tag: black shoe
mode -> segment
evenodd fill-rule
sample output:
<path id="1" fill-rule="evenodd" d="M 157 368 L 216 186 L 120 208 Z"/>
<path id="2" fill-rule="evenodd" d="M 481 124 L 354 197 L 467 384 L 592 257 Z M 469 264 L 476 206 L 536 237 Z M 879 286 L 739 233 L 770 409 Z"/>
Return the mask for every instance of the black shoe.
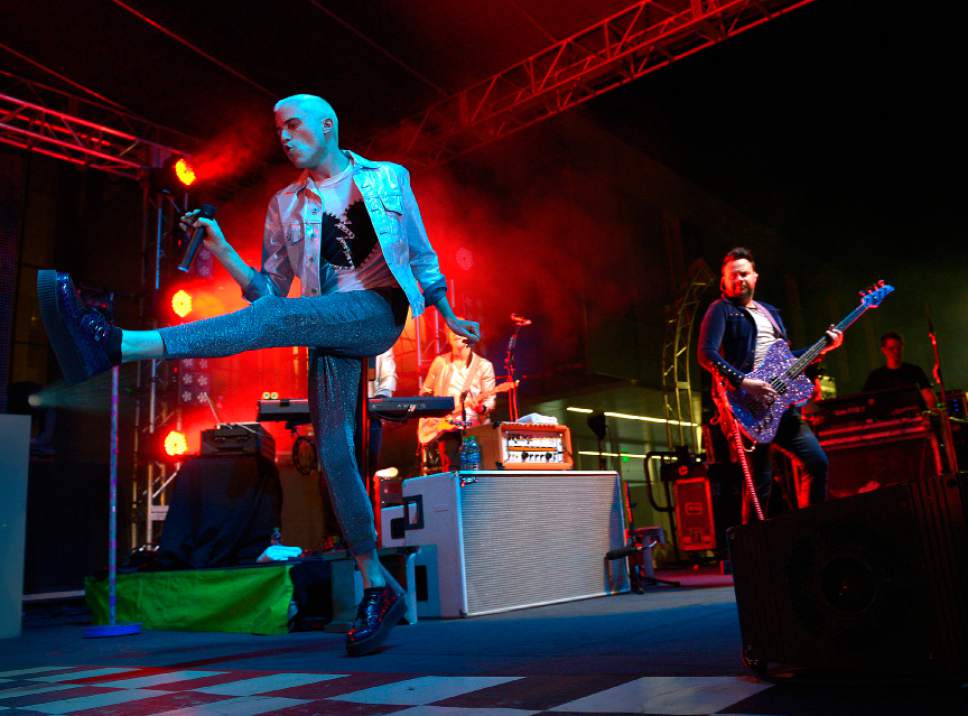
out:
<path id="1" fill-rule="evenodd" d="M 384 642 L 390 631 L 406 613 L 406 601 L 402 595 L 397 595 L 391 587 L 373 588 L 364 590 L 363 598 L 358 607 L 357 615 L 352 628 L 346 635 L 346 648 L 349 656 L 362 656 L 373 652 Z"/>
<path id="2" fill-rule="evenodd" d="M 99 311 L 84 306 L 79 300 L 70 275 L 50 270 L 40 270 L 37 276 L 37 292 L 41 317 L 51 344 L 67 383 L 79 383 L 120 363 L 120 331 L 112 326 Z"/>

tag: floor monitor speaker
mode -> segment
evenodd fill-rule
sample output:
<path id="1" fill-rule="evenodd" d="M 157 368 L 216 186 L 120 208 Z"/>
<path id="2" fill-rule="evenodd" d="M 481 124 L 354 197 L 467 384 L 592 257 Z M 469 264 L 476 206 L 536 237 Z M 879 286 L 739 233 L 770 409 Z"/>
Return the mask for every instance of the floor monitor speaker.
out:
<path id="1" fill-rule="evenodd" d="M 759 671 L 775 663 L 790 667 L 833 672 L 962 676 L 968 664 L 968 619 L 966 615 L 968 551 L 964 510 L 957 479 L 947 477 L 887 486 L 876 491 L 835 500 L 768 520 L 730 529 L 729 538 L 745 661 Z"/>

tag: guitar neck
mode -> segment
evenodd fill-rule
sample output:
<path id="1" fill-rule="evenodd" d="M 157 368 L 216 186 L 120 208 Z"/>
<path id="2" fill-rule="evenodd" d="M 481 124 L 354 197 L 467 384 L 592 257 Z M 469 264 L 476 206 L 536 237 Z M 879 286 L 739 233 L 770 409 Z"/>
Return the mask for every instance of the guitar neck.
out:
<path id="1" fill-rule="evenodd" d="M 517 386 L 518 382 L 507 381 L 500 384 L 489 390 L 485 390 L 475 397 L 475 400 L 482 402 L 492 397 L 501 393 L 510 391 Z"/>
<path id="2" fill-rule="evenodd" d="M 787 371 L 787 375 L 792 378 L 797 376 L 803 372 L 822 352 L 828 344 L 828 339 L 824 336 L 807 349 Z M 836 326 L 837 330 L 844 332 L 854 323 L 870 308 L 866 304 L 861 303 L 852 311 L 843 318 Z"/>

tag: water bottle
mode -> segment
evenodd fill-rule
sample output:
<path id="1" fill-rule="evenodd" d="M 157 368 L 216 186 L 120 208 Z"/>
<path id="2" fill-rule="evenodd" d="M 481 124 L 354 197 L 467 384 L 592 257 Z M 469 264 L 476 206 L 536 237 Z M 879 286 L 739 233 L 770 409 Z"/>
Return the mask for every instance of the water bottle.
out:
<path id="1" fill-rule="evenodd" d="M 460 449 L 460 471 L 475 471 L 480 470 L 481 456 L 480 446 L 475 436 L 465 436 Z"/>

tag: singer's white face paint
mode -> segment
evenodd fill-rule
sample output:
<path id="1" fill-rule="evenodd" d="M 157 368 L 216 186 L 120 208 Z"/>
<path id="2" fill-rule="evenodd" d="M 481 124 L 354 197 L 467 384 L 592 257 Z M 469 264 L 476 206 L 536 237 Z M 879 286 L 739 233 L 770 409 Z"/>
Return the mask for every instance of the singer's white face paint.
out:
<path id="1" fill-rule="evenodd" d="M 275 123 L 280 141 L 290 161 L 298 168 L 314 168 L 320 165 L 331 152 L 338 150 L 336 138 L 336 116 L 331 106 L 320 98 L 308 95 L 299 95 L 279 101 L 275 108 Z"/>

